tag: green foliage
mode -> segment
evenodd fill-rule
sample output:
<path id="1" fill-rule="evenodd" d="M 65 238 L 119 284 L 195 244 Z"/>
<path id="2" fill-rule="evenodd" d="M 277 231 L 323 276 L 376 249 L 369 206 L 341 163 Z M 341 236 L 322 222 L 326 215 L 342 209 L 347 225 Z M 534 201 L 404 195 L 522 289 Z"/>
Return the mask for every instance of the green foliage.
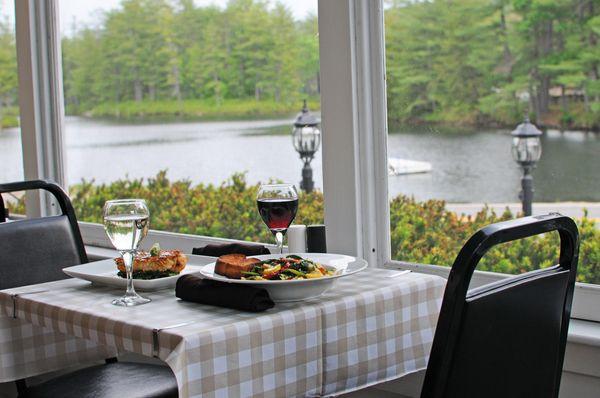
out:
<path id="1" fill-rule="evenodd" d="M 280 114 L 280 109 L 296 109 L 301 98 L 318 95 L 318 86 L 314 83 L 319 70 L 316 16 L 310 16 L 303 21 L 295 21 L 290 11 L 281 4 L 255 0 L 230 0 L 223 9 L 215 6 L 197 7 L 192 0 L 122 0 L 120 6 L 106 13 L 96 28 L 85 26 L 75 30 L 74 34 L 63 39 L 63 67 L 65 79 L 65 98 L 68 112 L 118 116 L 127 115 L 185 114 L 194 117 L 203 110 L 194 109 L 200 103 L 205 107 L 211 102 L 217 116 L 229 117 L 230 112 L 226 111 L 221 116 L 218 108 L 225 103 L 233 111 L 236 106 L 235 102 L 249 104 L 248 98 L 256 102 L 251 111 L 242 108 L 237 116 L 268 114 L 266 110 L 256 111 L 260 106 L 265 109 L 276 108 L 272 115 Z"/>
<path id="2" fill-rule="evenodd" d="M 392 257 L 402 261 L 451 266 L 460 249 L 470 236 L 479 229 L 489 224 L 510 219 L 514 217 L 508 209 L 500 215 L 485 207 L 473 217 L 460 215 L 445 209 L 445 202 L 437 200 L 422 202 L 403 196 L 398 196 L 390 202 L 391 242 Z M 544 235 L 511 242 L 492 249 L 484 256 L 478 267 L 479 270 L 516 274 L 553 265 L 558 261 L 559 240 L 557 233 L 549 233 Z M 581 242 L 578 272 L 578 282 L 600 283 L 600 231 L 584 210 L 581 220 L 577 220 Z"/>
<path id="3" fill-rule="evenodd" d="M 19 126 L 19 110 L 18 106 L 12 106 L 8 107 L 5 107 L 0 110 L 0 130 L 3 128 L 8 128 L 15 127 Z"/>
<path id="4" fill-rule="evenodd" d="M 4 127 L 13 127 L 18 126 L 18 110 L 17 87 L 18 87 L 16 54 L 14 34 L 12 28 L 8 22 L 0 20 L 0 130 Z"/>
<path id="5" fill-rule="evenodd" d="M 187 180 L 170 181 L 164 171 L 146 181 L 140 180 L 119 180 L 109 184 L 94 185 L 94 181 L 84 181 L 71 187 L 70 193 L 79 221 L 101 222 L 102 205 L 110 198 L 137 197 L 146 199 L 151 213 L 151 228 L 184 233 L 256 241 L 270 242 L 273 238 L 261 220 L 256 208 L 257 185 L 248 185 L 243 174 L 236 174 L 219 186 L 201 184 L 194 186 Z M 321 193 L 315 192 L 310 194 L 300 193 L 300 201 L 304 204 L 300 208 L 296 219 L 296 223 L 311 224 L 323 222 L 323 201 Z"/>
<path id="6" fill-rule="evenodd" d="M 459 125 L 469 124 L 513 126 L 522 120 L 524 111 L 529 108 L 538 123 L 568 127 L 595 128 L 600 125 L 600 115 L 596 106 L 600 93 L 599 77 L 600 49 L 597 44 L 600 32 L 600 5 L 598 1 L 570 0 L 464 0 L 457 2 L 442 0 L 423 1 L 389 0 L 386 12 L 386 39 L 388 98 L 388 120 L 398 123 L 432 122 Z M 577 95 L 556 94 L 562 87 Z M 570 107 L 578 107 L 577 112 L 570 112 Z"/>
<path id="7" fill-rule="evenodd" d="M 265 100 L 257 101 L 253 99 L 228 99 L 219 102 L 212 100 L 193 100 L 179 101 L 171 100 L 143 101 L 139 102 L 131 101 L 115 103 L 103 103 L 92 108 L 88 113 L 91 117 L 104 117 L 130 119 L 172 118 L 174 117 L 186 119 L 225 119 L 230 120 L 244 118 L 277 117 L 287 117 L 299 111 L 299 104 L 294 104 Z M 313 110 L 320 109 L 319 98 L 307 101 L 309 108 Z"/>
<path id="8" fill-rule="evenodd" d="M 137 197 L 146 199 L 151 213 L 151 228 L 159 230 L 263 242 L 272 242 L 273 238 L 261 220 L 256 207 L 256 196 L 259 185 L 248 185 L 243 174 L 236 174 L 219 186 L 208 184 L 193 185 L 188 180 L 170 181 L 165 172 L 160 172 L 156 177 L 146 180 L 119 180 L 110 184 L 95 185 L 93 181 L 84 181 L 71 187 L 70 193 L 79 221 L 102 222 L 102 206 L 106 200 L 127 197 Z M 499 216 L 486 207 L 472 218 L 446 210 L 444 201 L 435 200 L 420 202 L 401 195 L 390 201 L 391 241 L 392 258 L 404 261 L 451 266 L 461 247 L 474 232 L 488 224 L 514 218 L 508 209 Z M 477 269 L 505 273 L 520 273 L 552 265 L 557 262 L 559 241 L 557 234 L 552 233 L 509 243 L 493 249 L 485 255 Z M 582 218 L 577 221 L 581 240 L 579 263 L 578 281 L 600 284 L 600 231 L 584 210 Z M 310 194 L 300 193 L 300 206 L 295 222 L 301 224 L 323 223 L 323 193 L 316 191 Z M 11 212 L 23 212 L 23 201 L 11 207 Z"/>
<path id="9" fill-rule="evenodd" d="M 62 39 L 65 104 L 67 113 L 93 116 L 218 118 L 286 115 L 304 97 L 316 98 L 319 94 L 319 62 L 317 16 L 312 14 L 300 21 L 294 20 L 290 10 L 275 0 L 231 0 L 222 6 L 199 6 L 192 0 L 121 0 L 118 6 L 102 14 L 95 25 L 74 25 L 71 33 Z M 386 54 L 388 117 L 391 124 L 441 124 L 457 126 L 474 125 L 515 127 L 527 110 L 540 125 L 593 129 L 600 129 L 600 0 L 432 0 L 428 1 L 386 0 Z M 5 127 L 18 123 L 13 110 L 17 103 L 17 80 L 13 30 L 7 22 L 0 22 L 0 120 Z"/>

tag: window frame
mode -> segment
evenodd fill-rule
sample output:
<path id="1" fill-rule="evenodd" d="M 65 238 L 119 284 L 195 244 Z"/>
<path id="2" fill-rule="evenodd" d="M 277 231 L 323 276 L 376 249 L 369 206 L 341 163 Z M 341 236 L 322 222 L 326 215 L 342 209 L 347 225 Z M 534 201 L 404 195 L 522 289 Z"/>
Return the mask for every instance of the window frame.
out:
<path id="1" fill-rule="evenodd" d="M 449 267 L 398 261 L 391 258 L 390 226 L 387 165 L 387 120 L 385 74 L 384 0 L 318 0 L 319 18 L 321 93 L 323 136 L 323 175 L 328 247 L 330 251 L 346 253 L 363 257 L 375 267 L 399 268 L 448 277 Z M 19 90 L 25 179 L 52 178 L 66 188 L 63 127 L 64 122 L 58 0 L 24 0 L 15 2 L 17 51 L 19 70 Z M 576 283 L 572 317 L 600 322 L 600 285 Z M 180 246 L 185 250 L 204 244 L 232 240 L 151 230 L 149 237 L 166 245 Z M 80 222 L 85 244 L 110 247 L 101 225 Z M 55 206 L 43 197 L 28 197 L 27 207 L 28 217 L 54 213 Z M 508 276 L 498 273 L 476 271 L 472 282 L 479 286 Z"/>
<path id="2" fill-rule="evenodd" d="M 62 78 L 61 47 L 57 0 L 23 0 L 15 2 L 15 33 L 18 69 L 20 120 L 24 175 L 25 179 L 52 179 L 64 187 L 66 184 L 63 125 L 64 127 L 64 112 Z M 26 207 L 28 216 L 43 216 L 58 213 L 58 205 L 52 196 L 29 191 L 26 195 Z"/>
<path id="3" fill-rule="evenodd" d="M 407 269 L 417 272 L 437 275 L 447 278 L 451 267 L 394 260 L 391 256 L 390 223 L 388 188 L 387 162 L 375 162 L 371 157 L 387 159 L 387 112 L 380 110 L 386 110 L 384 10 L 382 0 L 373 1 L 349 0 L 354 9 L 350 16 L 352 20 L 351 24 L 357 27 L 354 37 L 354 47 L 359 55 L 356 62 L 363 65 L 358 71 L 359 76 L 356 80 L 364 82 L 371 81 L 370 85 L 357 85 L 356 90 L 363 98 L 363 109 L 356 110 L 359 116 L 369 112 L 366 108 L 370 102 L 373 109 L 379 109 L 380 113 L 372 112 L 385 120 L 385 125 L 372 119 L 371 124 L 363 127 L 374 133 L 372 139 L 358 142 L 360 154 L 359 161 L 362 170 L 363 179 L 368 179 L 367 183 L 355 187 L 366 201 L 372 200 L 375 215 L 366 219 L 363 229 L 363 241 L 375 242 L 370 249 L 379 252 L 374 263 L 371 255 L 368 262 L 384 268 Z M 600 285 L 577 282 L 575 288 L 571 317 L 586 320 L 600 322 Z M 477 287 L 509 277 L 511 275 L 485 271 L 475 271 L 472 280 L 472 286 Z M 371 253 L 365 253 L 365 247 L 362 252 L 365 259 Z M 383 66 L 377 65 L 377 60 L 383 60 Z M 371 240 L 373 235 L 377 237 L 376 241 Z M 325 206 L 327 212 L 327 196 Z M 322 51 L 322 55 L 329 52 Z M 373 192 L 382 194 L 377 196 Z M 327 164 L 324 158 L 323 165 Z"/>

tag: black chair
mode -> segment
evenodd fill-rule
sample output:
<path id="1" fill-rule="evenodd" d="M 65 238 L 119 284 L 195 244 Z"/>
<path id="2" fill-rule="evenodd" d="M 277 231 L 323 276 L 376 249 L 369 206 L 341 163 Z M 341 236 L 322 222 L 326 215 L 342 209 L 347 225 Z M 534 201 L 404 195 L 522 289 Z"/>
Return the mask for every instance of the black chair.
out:
<path id="1" fill-rule="evenodd" d="M 36 180 L 16 183 L 0 184 L 0 252 L 0 289 L 4 289 L 57 280 L 66 278 L 61 268 L 88 262 L 87 257 L 73 208 L 68 197 L 61 187 L 52 182 Z M 170 369 L 164 366 L 148 364 L 118 362 L 115 358 L 106 359 L 106 364 L 86 368 L 58 377 L 28 388 L 24 379 L 16 382 L 20 398 L 38 398 L 47 397 L 78 398 L 82 397 L 109 398 L 118 396 L 131 397 L 178 397 L 176 380 Z M 52 194 L 56 199 L 62 211 L 62 215 L 6 222 L 4 215 L 4 204 L 1 194 L 11 192 L 29 190 L 43 190 Z"/>
<path id="2" fill-rule="evenodd" d="M 558 397 L 578 260 L 578 228 L 570 218 L 557 214 L 550 214 L 513 220 L 487 226 L 473 235 L 461 250 L 452 267 L 445 292 L 421 395 L 422 398 L 519 397 Z M 557 230 L 560 236 L 560 256 L 558 265 L 512 277 L 468 291 L 468 287 L 475 268 L 482 257 L 494 245 Z"/>

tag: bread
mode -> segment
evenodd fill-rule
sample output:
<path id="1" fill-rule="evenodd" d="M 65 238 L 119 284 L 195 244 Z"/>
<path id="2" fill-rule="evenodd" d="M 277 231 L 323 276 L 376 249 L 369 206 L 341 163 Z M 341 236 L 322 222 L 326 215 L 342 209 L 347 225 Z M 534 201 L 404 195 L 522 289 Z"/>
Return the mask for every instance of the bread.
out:
<path id="1" fill-rule="evenodd" d="M 216 262 L 215 269 L 215 273 L 225 276 L 232 279 L 239 279 L 243 276 L 242 272 L 248 272 L 252 270 L 255 264 L 259 263 L 261 260 L 255 258 L 247 257 L 243 254 L 228 254 L 219 257 Z"/>

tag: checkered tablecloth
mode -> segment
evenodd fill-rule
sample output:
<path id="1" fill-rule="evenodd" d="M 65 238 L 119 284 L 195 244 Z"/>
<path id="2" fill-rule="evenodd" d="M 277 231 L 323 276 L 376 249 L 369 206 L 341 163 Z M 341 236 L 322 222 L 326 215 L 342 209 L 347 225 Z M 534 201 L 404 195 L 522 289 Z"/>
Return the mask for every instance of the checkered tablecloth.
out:
<path id="1" fill-rule="evenodd" d="M 95 358 L 113 356 L 116 349 L 161 358 L 171 367 L 177 379 L 181 397 L 271 397 L 326 396 L 356 389 L 398 377 L 426 366 L 446 280 L 436 276 L 412 273 L 394 277 L 399 272 L 378 269 L 339 279 L 333 289 L 317 299 L 294 303 L 278 304 L 271 310 L 257 314 L 185 302 L 175 298 L 172 290 L 145 293 L 153 302 L 142 306 L 127 308 L 112 306 L 109 301 L 123 292 L 112 288 L 91 286 L 88 282 L 72 279 L 1 291 L 0 342 L 0 381 L 9 381 Z"/>

